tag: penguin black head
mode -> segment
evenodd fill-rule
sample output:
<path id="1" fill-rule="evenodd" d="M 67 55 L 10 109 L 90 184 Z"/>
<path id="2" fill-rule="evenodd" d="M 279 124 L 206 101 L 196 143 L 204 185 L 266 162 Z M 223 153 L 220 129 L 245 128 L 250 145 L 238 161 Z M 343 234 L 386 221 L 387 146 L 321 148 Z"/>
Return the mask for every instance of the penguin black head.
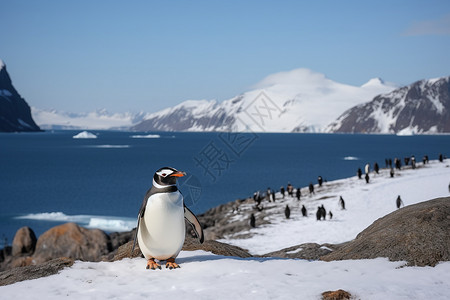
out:
<path id="1" fill-rule="evenodd" d="M 176 185 L 176 182 L 177 178 L 181 177 L 186 175 L 186 172 L 182 172 L 170 167 L 163 167 L 156 171 L 154 175 L 153 179 L 155 183 L 161 186 L 171 186 Z"/>

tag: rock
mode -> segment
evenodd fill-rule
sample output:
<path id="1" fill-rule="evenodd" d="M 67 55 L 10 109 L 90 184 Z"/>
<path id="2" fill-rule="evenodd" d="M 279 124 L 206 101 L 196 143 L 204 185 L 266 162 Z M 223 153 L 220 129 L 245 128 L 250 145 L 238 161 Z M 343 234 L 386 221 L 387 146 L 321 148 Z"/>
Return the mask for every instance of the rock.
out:
<path id="1" fill-rule="evenodd" d="M 12 256 L 28 255 L 32 255 L 35 249 L 37 240 L 36 236 L 33 230 L 26 226 L 21 228 L 17 231 L 13 240 L 12 247 Z"/>
<path id="2" fill-rule="evenodd" d="M 233 238 L 249 238 L 248 234 L 246 235 L 240 234 L 241 232 L 248 231 L 250 228 L 249 222 L 251 213 L 255 213 L 257 226 L 270 223 L 264 218 L 272 212 L 270 210 L 254 211 L 254 201 L 251 197 L 243 200 L 238 199 L 232 202 L 229 202 L 216 207 L 212 208 L 204 213 L 197 216 L 204 229 L 205 240 L 214 240 L 223 238 L 227 235 L 234 234 L 238 234 Z M 237 218 L 236 216 L 242 216 Z"/>
<path id="3" fill-rule="evenodd" d="M 351 299 L 351 295 L 352 296 L 349 292 L 347 292 L 341 289 L 340 289 L 336 291 L 327 291 L 322 293 L 322 300 L 340 300 Z"/>
<path id="4" fill-rule="evenodd" d="M 136 228 L 131 231 L 123 232 L 117 233 L 119 232 L 110 233 L 109 236 L 111 240 L 111 245 L 112 249 L 117 249 L 122 245 L 126 244 L 128 242 L 133 240 L 134 238 Z"/>
<path id="5" fill-rule="evenodd" d="M 188 236 L 185 240 L 182 250 L 189 251 L 201 250 L 214 253 L 214 254 L 219 255 L 228 256 L 232 256 L 244 258 L 253 257 L 247 251 L 239 247 L 219 242 L 212 240 L 207 240 L 202 244 L 199 243 L 197 239 L 189 237 Z"/>
<path id="6" fill-rule="evenodd" d="M 92 229 L 92 230 L 81 227 L 74 223 L 66 223 L 52 228 L 41 235 L 37 241 L 36 248 L 33 258 L 37 264 L 59 257 L 68 257 L 76 260 L 93 261 L 99 261 L 103 255 L 107 254 L 112 250 L 109 236 L 103 231 L 96 229 Z"/>
<path id="7" fill-rule="evenodd" d="M 12 247 L 10 246 L 8 246 L 4 247 L 6 248 L 0 249 L 0 263 L 5 261 L 9 256 L 11 256 L 12 251 Z"/>
<path id="8" fill-rule="evenodd" d="M 12 259 L 9 267 L 12 268 L 28 266 L 33 264 L 33 258 L 30 256 L 26 256 L 28 257 L 13 257 Z"/>
<path id="9" fill-rule="evenodd" d="M 0 132 L 9 132 L 32 131 L 40 131 L 39 127 L 33 120 L 30 107 L 23 97 L 22 98 L 12 84 L 11 79 L 6 69 L 6 65 L 0 60 Z"/>
<path id="10" fill-rule="evenodd" d="M 207 240 L 201 245 L 196 238 L 191 237 L 187 234 L 182 250 L 187 251 L 203 250 L 209 252 L 211 252 L 217 255 L 230 256 L 234 256 L 243 258 L 248 257 L 253 257 L 248 252 L 241 248 L 223 243 L 211 240 Z M 122 245 L 118 250 L 113 260 L 114 261 L 120 260 L 124 258 L 133 258 L 142 256 L 138 243 L 136 243 L 135 252 L 131 253 L 133 241 L 131 241 L 126 244 Z"/>
<path id="11" fill-rule="evenodd" d="M 435 266 L 439 261 L 450 261 L 450 198 L 440 198 L 404 207 L 377 220 L 371 225 L 359 234 L 356 239 L 348 243 L 339 249 L 320 258 L 326 261 L 353 259 L 370 259 L 378 257 L 386 257 L 393 261 L 407 261 L 408 265 L 423 266 Z"/>
<path id="12" fill-rule="evenodd" d="M 134 251 L 132 252 L 133 243 L 134 241 L 132 240 L 127 243 L 119 247 L 115 255 L 112 260 L 113 261 L 121 260 L 121 259 L 125 258 L 129 258 L 142 257 L 141 251 L 140 250 L 139 245 L 136 241 L 136 245 Z"/>
<path id="13" fill-rule="evenodd" d="M 39 265 L 33 265 L 24 267 L 16 268 L 11 269 L 0 273 L 0 286 L 11 284 L 21 281 L 39 278 L 56 274 L 64 268 L 69 267 L 73 265 L 74 260 L 69 258 L 58 258 Z"/>
<path id="14" fill-rule="evenodd" d="M 314 243 L 307 243 L 299 245 L 290 247 L 280 250 L 262 255 L 262 257 L 274 257 L 294 259 L 319 260 L 319 258 L 336 250 L 343 246 L 345 244 L 339 244 L 335 245 L 331 244 L 324 244 L 322 245 Z"/>

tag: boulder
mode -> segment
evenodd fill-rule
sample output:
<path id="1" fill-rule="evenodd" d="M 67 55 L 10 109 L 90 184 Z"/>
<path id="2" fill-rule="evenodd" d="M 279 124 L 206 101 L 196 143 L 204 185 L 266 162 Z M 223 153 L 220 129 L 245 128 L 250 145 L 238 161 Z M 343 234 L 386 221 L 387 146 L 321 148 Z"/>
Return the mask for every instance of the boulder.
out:
<path id="1" fill-rule="evenodd" d="M 355 240 L 349 242 L 339 249 L 320 258 L 325 261 L 356 259 L 370 259 L 378 257 L 386 257 L 393 261 L 406 261 L 408 265 L 423 266 L 435 266 L 439 261 L 450 261 L 450 197 L 445 198 L 440 198 L 404 207 L 377 220 L 357 236 Z"/>
<path id="2" fill-rule="evenodd" d="M 37 240 L 36 236 L 33 230 L 26 226 L 21 228 L 16 232 L 16 233 L 12 243 L 12 255 L 15 256 L 28 255 L 32 255 L 35 249 Z"/>
<path id="3" fill-rule="evenodd" d="M 35 252 L 33 256 L 34 262 L 37 264 L 59 257 L 67 257 L 75 260 L 92 261 L 100 261 L 102 256 L 108 254 L 111 250 L 111 245 L 109 237 L 106 233 L 98 229 L 88 229 L 81 227 L 74 223 L 67 223 L 51 228 L 40 236 L 37 242 Z"/>

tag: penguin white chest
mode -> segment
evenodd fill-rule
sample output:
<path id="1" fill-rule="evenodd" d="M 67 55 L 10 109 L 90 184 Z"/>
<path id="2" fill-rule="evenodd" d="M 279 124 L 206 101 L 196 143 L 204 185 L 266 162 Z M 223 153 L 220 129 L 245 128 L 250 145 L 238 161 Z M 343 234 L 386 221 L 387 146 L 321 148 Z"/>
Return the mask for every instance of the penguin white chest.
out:
<path id="1" fill-rule="evenodd" d="M 147 259 L 154 258 L 161 260 L 165 260 L 172 257 L 176 257 L 181 250 L 184 242 L 185 236 L 184 209 L 182 195 L 178 191 L 171 193 L 158 193 L 150 196 L 147 202 L 144 215 L 140 222 L 138 237 L 138 242 L 142 252 Z"/>

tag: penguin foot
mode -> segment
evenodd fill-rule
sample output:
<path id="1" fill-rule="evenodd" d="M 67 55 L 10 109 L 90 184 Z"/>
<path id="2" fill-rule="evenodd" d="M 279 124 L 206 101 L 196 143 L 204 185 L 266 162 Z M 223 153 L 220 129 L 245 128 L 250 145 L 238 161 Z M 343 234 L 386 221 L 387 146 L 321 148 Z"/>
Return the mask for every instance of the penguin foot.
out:
<path id="1" fill-rule="evenodd" d="M 160 269 L 161 271 L 161 265 L 160 265 L 153 260 L 155 259 L 148 259 L 146 269 L 153 269 L 151 270 Z"/>
<path id="2" fill-rule="evenodd" d="M 178 268 L 180 268 L 180 266 L 179 265 L 175 263 L 175 258 L 169 258 L 166 262 L 166 268 L 169 268 L 170 270 Z"/>

